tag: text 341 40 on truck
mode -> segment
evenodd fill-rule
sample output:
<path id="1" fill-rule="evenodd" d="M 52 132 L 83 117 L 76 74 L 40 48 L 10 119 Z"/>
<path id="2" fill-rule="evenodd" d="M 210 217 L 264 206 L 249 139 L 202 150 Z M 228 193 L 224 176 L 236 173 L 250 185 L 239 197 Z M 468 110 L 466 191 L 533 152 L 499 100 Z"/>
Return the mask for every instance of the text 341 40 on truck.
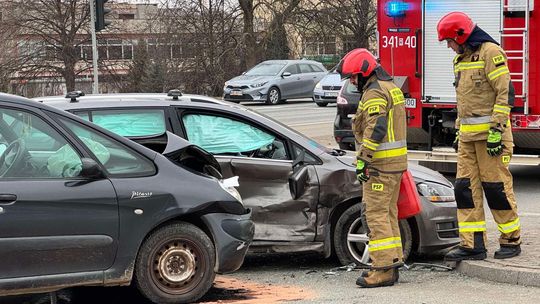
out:
<path id="1" fill-rule="evenodd" d="M 227 180 L 222 180 L 219 165 L 212 155 L 172 133 L 165 134 L 163 152 L 157 153 L 145 147 L 69 113 L 25 98 L 0 93 L 0 296 L 52 291 L 72 286 L 91 285 L 128 285 L 133 282 L 144 296 L 156 303 L 184 303 L 196 301 L 211 287 L 216 273 L 232 272 L 240 267 L 253 236 L 254 228 L 250 210 L 245 208 L 238 192 Z"/>

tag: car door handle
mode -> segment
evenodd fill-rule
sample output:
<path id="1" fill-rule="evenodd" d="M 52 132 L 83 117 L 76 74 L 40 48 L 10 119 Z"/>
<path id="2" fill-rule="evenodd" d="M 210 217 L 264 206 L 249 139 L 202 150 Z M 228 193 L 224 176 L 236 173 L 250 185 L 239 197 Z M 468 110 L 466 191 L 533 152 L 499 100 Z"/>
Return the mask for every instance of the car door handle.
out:
<path id="1" fill-rule="evenodd" d="M 17 198 L 17 196 L 13 194 L 0 194 L 0 205 L 10 205 L 16 202 Z"/>

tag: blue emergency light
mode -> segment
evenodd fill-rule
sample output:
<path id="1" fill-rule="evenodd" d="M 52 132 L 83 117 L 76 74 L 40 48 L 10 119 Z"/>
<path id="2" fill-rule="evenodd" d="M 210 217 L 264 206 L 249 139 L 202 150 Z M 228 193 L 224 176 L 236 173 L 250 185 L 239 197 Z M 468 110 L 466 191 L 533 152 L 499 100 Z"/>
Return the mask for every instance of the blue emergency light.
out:
<path id="1" fill-rule="evenodd" d="M 386 15 L 390 17 L 401 17 L 405 16 L 405 11 L 408 10 L 409 5 L 408 4 L 401 1 L 390 1 L 388 2 L 387 2 L 385 10 L 386 10 Z"/>

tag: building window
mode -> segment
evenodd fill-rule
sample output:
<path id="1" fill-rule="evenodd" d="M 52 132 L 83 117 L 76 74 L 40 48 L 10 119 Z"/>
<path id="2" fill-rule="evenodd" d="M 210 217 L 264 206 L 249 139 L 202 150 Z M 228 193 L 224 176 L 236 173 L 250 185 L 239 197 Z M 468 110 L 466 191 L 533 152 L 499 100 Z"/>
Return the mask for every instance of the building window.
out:
<path id="1" fill-rule="evenodd" d="M 304 48 L 304 55 L 308 56 L 327 55 L 332 55 L 336 54 L 336 39 L 335 35 L 334 36 L 324 38 L 320 37 L 305 37 Z"/>
<path id="2" fill-rule="evenodd" d="M 133 14 L 119 14 L 118 17 L 120 20 L 131 20 L 135 19 L 135 15 Z"/>

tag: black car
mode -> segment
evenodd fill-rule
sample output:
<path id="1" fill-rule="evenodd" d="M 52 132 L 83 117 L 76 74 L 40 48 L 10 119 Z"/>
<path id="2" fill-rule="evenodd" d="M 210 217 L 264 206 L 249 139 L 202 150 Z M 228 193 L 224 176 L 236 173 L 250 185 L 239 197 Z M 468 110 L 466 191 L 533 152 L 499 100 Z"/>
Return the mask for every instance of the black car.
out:
<path id="1" fill-rule="evenodd" d="M 252 209 L 255 226 L 255 235 L 249 251 L 258 252 L 287 252 L 316 251 L 328 256 L 334 251 L 343 264 L 368 262 L 366 246 L 368 238 L 360 220 L 361 187 L 356 178 L 353 162 L 354 156 L 343 151 L 327 148 L 272 119 L 242 106 L 199 95 L 182 95 L 177 91 L 170 94 L 116 94 L 83 96 L 75 98 L 45 97 L 35 99 L 45 103 L 71 112 L 114 132 L 161 152 L 165 143 L 165 132 L 172 132 L 203 148 L 215 156 L 225 177 L 239 176 L 239 191 L 247 208 Z M 421 253 L 455 245 L 459 240 L 457 232 L 456 207 L 451 183 L 438 173 L 422 167 L 410 165 L 411 170 L 421 195 L 423 210 L 418 216 L 401 221 L 402 237 L 406 257 L 411 252 Z"/>
<path id="2" fill-rule="evenodd" d="M 343 82 L 337 98 L 337 112 L 334 123 L 334 137 L 340 148 L 341 149 L 355 151 L 355 141 L 352 129 L 351 118 L 355 115 L 361 96 L 356 87 L 350 83 L 351 82 L 347 80 Z"/>
<path id="3" fill-rule="evenodd" d="M 214 157 L 202 149 L 171 133 L 164 133 L 162 155 L 71 114 L 25 98 L 0 93 L 0 296 L 51 291 L 72 286 L 89 285 L 128 285 L 133 281 L 142 294 L 152 301 L 160 303 L 181 303 L 196 301 L 211 287 L 216 273 L 230 272 L 240 268 L 254 233 L 250 210 L 245 208 L 238 193 L 227 180 L 222 180 L 219 166 Z"/>

